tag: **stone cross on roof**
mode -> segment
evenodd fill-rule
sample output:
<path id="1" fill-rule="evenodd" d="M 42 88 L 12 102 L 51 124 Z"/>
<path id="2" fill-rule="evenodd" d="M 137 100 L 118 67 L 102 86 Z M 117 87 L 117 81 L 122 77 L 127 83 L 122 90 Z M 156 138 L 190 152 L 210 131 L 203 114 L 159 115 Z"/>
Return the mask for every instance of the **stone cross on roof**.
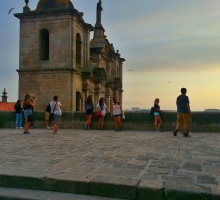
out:
<path id="1" fill-rule="evenodd" d="M 97 4 L 97 18 L 96 25 L 101 25 L 101 12 L 103 11 L 102 4 L 101 0 L 99 0 L 99 2 Z"/>

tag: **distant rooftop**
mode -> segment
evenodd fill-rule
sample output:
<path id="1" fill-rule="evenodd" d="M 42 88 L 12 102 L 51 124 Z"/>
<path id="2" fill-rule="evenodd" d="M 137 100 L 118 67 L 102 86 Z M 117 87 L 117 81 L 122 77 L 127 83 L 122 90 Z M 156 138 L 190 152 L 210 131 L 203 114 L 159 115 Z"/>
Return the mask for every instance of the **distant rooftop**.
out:
<path id="1" fill-rule="evenodd" d="M 14 108 L 15 102 L 0 102 L 0 111 L 14 111 Z"/>
<path id="2" fill-rule="evenodd" d="M 0 111 L 13 111 L 14 110 L 14 106 L 15 102 L 7 102 L 7 96 L 8 98 L 7 93 L 5 87 L 4 90 L 2 93 L 3 94 L 2 97 L 2 101 L 0 101 Z"/>

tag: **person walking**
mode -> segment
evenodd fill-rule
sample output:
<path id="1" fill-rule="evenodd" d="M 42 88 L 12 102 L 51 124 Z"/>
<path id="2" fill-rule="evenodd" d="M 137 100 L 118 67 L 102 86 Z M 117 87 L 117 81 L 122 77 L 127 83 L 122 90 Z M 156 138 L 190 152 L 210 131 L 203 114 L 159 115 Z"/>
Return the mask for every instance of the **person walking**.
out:
<path id="1" fill-rule="evenodd" d="M 116 131 L 120 131 L 122 130 L 121 125 L 122 127 L 121 117 L 123 113 L 122 107 L 120 103 L 118 98 L 116 97 L 114 97 L 113 100 L 113 104 L 111 108 L 111 117 L 114 117 L 115 127 L 115 131 L 118 132 Z"/>
<path id="2" fill-rule="evenodd" d="M 58 127 L 62 114 L 61 108 L 62 106 L 61 101 L 60 103 L 59 98 L 56 94 L 53 98 L 54 99 L 50 102 L 51 112 L 52 114 L 53 112 L 53 118 L 52 120 L 54 124 L 53 130 L 53 134 L 57 134 L 58 128 Z"/>
<path id="3" fill-rule="evenodd" d="M 35 105 L 36 99 L 34 95 L 27 93 L 25 96 L 25 98 L 23 103 L 24 115 L 25 119 L 25 123 L 24 134 L 30 134 L 30 132 L 28 132 L 29 128 L 31 127 L 31 123 L 33 119 L 33 108 Z"/>
<path id="4" fill-rule="evenodd" d="M 184 133 L 183 131 L 183 136 L 186 137 L 190 137 L 189 132 L 189 126 L 192 122 L 191 115 L 190 104 L 188 96 L 186 96 L 187 90 L 186 88 L 181 88 L 181 95 L 178 96 L 176 101 L 177 109 L 177 122 L 175 130 L 173 132 L 174 136 L 177 136 L 177 132 L 178 132 L 180 126 L 183 125 Z"/>
<path id="5" fill-rule="evenodd" d="M 102 130 L 103 128 L 105 115 L 106 113 L 106 109 L 107 107 L 105 103 L 105 99 L 104 98 L 100 98 L 99 103 L 97 105 L 97 110 L 100 111 L 101 115 L 100 113 L 98 124 L 98 130 Z"/>
<path id="6" fill-rule="evenodd" d="M 85 128 L 83 129 L 88 130 L 90 129 L 90 128 L 93 115 L 94 106 L 92 98 L 92 95 L 90 95 L 87 97 L 87 101 L 86 99 L 85 103 L 86 117 Z"/>
<path id="7" fill-rule="evenodd" d="M 15 125 L 16 123 L 16 129 L 23 129 L 22 125 L 23 123 L 23 117 L 22 113 L 23 109 L 21 106 L 21 102 L 22 102 L 19 98 L 15 104 L 14 107 L 16 119 Z"/>
<path id="8" fill-rule="evenodd" d="M 160 114 L 161 113 L 164 111 L 160 110 L 159 101 L 160 101 L 157 97 L 154 102 L 154 110 L 155 124 L 154 122 L 155 130 L 161 132 L 162 132 L 161 126 L 162 124 L 162 120 Z"/>

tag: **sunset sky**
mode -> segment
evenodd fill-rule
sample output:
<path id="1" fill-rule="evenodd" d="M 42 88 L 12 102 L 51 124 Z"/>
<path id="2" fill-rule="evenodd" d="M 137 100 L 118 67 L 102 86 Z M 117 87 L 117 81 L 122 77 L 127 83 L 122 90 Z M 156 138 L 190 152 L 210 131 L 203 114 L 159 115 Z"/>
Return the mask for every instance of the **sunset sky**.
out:
<path id="1" fill-rule="evenodd" d="M 220 28 L 220 0 L 116 0 L 102 0 L 103 11 L 102 14 L 102 24 L 105 29 L 105 34 L 110 43 L 111 42 L 125 60 L 123 70 L 123 109 L 129 109 L 132 107 L 139 107 L 143 109 L 150 109 L 155 98 L 159 98 L 161 109 L 168 110 L 176 110 L 176 98 L 180 93 L 180 87 L 186 87 L 192 111 L 200 111 L 209 108 L 213 108 L 220 109 Z M 14 13 L 22 13 L 25 5 L 24 0 L 0 0 L 0 94 L 6 88 L 9 102 L 15 102 L 18 97 L 18 75 L 16 71 L 19 67 L 19 20 L 13 16 Z M 72 0 L 74 7 L 79 11 L 84 13 L 83 19 L 88 23 L 95 25 L 96 19 L 96 5 L 99 0 Z M 31 10 L 35 10 L 39 0 L 29 0 L 29 6 Z M 9 15 L 8 12 L 13 7 L 15 8 Z M 134 71 L 127 71 L 130 69 Z"/>

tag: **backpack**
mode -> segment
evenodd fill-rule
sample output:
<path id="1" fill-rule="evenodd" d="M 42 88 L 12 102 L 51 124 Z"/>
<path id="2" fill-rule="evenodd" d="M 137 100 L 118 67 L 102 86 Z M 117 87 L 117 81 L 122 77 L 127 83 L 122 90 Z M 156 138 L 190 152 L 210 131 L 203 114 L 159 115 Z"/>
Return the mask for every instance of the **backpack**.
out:
<path id="1" fill-rule="evenodd" d="M 153 107 L 151 107 L 150 113 L 153 117 L 155 110 L 155 108 Z"/>

